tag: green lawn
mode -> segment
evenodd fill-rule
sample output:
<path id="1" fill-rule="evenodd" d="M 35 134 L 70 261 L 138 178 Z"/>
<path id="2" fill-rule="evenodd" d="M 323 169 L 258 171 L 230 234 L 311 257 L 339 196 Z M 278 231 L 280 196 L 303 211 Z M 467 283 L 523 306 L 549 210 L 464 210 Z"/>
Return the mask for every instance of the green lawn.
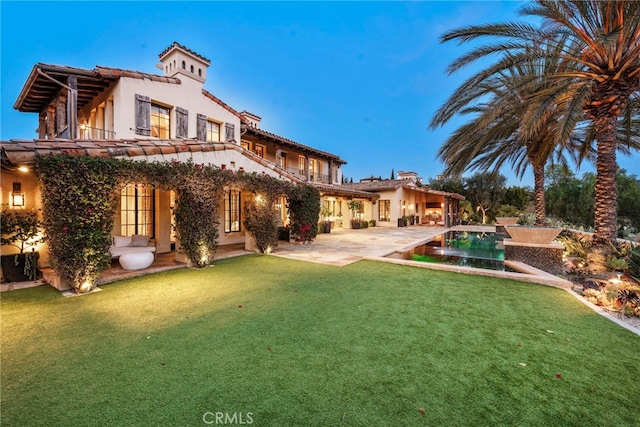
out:
<path id="1" fill-rule="evenodd" d="M 179 270 L 105 285 L 103 291 L 75 298 L 62 298 L 54 289 L 46 287 L 2 293 L 1 422 L 3 426 L 146 425 L 215 425 L 215 414 L 258 426 L 289 426 L 528 425 L 625 426 L 640 425 L 640 337 L 595 314 L 564 291 L 537 285 L 366 261 L 340 268 L 254 255 L 219 261 L 215 267 L 199 270 Z"/>

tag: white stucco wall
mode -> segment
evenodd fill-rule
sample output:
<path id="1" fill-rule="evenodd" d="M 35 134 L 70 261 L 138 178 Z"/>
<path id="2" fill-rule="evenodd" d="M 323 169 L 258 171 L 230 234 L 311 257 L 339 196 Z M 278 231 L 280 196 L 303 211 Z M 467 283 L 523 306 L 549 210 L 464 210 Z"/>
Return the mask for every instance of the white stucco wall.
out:
<path id="1" fill-rule="evenodd" d="M 147 79 L 140 79 L 121 77 L 112 90 L 97 98 L 91 108 L 109 98 L 113 98 L 113 129 L 118 139 L 147 139 L 152 137 L 136 134 L 135 129 L 135 95 L 137 94 L 149 97 L 151 101 L 170 108 L 170 137 L 175 139 L 176 125 L 175 107 L 180 107 L 188 110 L 188 138 L 195 138 L 197 134 L 197 114 L 205 114 L 208 119 L 220 123 L 220 137 L 223 141 L 225 137 L 225 123 L 230 123 L 234 125 L 234 139 L 238 144 L 240 140 L 240 121 L 239 117 L 204 95 L 202 92 L 203 84 L 195 80 L 187 78 L 181 78 L 182 84 L 160 82 Z"/>

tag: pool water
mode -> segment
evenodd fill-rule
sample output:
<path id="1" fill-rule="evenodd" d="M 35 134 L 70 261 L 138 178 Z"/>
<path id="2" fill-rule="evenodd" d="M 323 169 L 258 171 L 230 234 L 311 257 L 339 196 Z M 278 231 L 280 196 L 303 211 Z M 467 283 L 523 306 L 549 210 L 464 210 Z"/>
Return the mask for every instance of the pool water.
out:
<path id="1" fill-rule="evenodd" d="M 504 267 L 504 251 L 503 240 L 505 236 L 497 233 L 485 232 L 472 232 L 451 231 L 435 236 L 428 242 L 401 253 L 396 252 L 388 257 L 418 261 L 463 266 L 501 271 L 514 271 Z"/>

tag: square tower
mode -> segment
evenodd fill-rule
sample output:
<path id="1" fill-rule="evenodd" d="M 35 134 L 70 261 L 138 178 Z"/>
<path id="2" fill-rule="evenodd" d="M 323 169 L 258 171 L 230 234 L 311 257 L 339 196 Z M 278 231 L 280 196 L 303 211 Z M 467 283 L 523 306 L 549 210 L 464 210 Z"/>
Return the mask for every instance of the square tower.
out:
<path id="1" fill-rule="evenodd" d="M 207 69 L 210 64 L 210 60 L 199 54 L 176 42 L 174 42 L 158 56 L 162 64 L 164 72 L 164 76 L 169 77 L 174 77 L 179 74 L 193 79 L 203 83 L 206 81 L 206 75 Z"/>

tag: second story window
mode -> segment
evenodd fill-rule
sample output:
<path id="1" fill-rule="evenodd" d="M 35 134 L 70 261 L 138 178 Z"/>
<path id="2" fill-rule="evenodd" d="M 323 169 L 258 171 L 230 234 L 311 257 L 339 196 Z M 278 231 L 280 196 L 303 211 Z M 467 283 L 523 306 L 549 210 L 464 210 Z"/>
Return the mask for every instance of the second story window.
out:
<path id="1" fill-rule="evenodd" d="M 265 148 L 263 145 L 255 144 L 254 145 L 254 153 L 263 158 L 264 158 L 265 152 Z"/>
<path id="2" fill-rule="evenodd" d="M 298 161 L 299 165 L 298 163 L 299 174 L 302 175 L 306 175 L 306 161 L 304 156 L 299 156 Z"/>
<path id="3" fill-rule="evenodd" d="M 170 138 L 170 108 L 162 106 L 157 104 L 151 103 L 151 136 L 166 139 Z"/>
<path id="4" fill-rule="evenodd" d="M 219 142 L 220 140 L 220 124 L 212 121 L 207 121 L 206 137 L 206 141 L 215 142 Z"/>
<path id="5" fill-rule="evenodd" d="M 279 164 L 280 168 L 285 169 L 287 168 L 287 160 L 286 153 L 281 153 L 279 161 Z"/>

